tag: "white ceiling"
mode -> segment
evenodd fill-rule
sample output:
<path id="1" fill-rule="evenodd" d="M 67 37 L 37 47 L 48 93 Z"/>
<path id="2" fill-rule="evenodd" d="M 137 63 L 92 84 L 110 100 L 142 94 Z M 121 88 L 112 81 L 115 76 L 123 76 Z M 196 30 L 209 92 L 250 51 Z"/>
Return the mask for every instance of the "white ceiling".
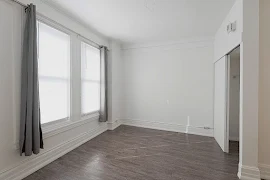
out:
<path id="1" fill-rule="evenodd" d="M 125 43 L 138 43 L 179 41 L 183 38 L 214 36 L 216 31 L 231 8 L 236 0 L 48 0 L 50 3 L 68 13 L 75 18 L 85 24 L 93 30 L 102 34 L 110 38 L 119 40 Z"/>

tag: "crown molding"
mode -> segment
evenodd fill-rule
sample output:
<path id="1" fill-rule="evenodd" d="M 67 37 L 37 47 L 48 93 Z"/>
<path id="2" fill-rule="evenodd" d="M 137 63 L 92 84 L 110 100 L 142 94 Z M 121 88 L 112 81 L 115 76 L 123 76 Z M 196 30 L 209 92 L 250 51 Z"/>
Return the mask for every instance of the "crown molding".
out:
<path id="1" fill-rule="evenodd" d="M 137 43 L 132 43 L 122 44 L 122 50 L 143 49 L 151 48 L 168 47 L 176 47 L 180 45 L 195 44 L 201 44 L 199 43 L 205 44 L 207 43 L 211 45 L 214 45 L 214 37 L 206 36 L 208 37 L 200 37 L 188 38 L 184 38 L 180 40 L 174 41 L 153 42 Z"/>

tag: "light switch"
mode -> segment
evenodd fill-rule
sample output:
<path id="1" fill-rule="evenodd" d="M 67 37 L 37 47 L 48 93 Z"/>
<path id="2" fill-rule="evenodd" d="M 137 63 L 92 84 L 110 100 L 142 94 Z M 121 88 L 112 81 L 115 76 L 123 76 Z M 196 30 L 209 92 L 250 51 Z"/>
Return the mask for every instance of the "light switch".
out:
<path id="1" fill-rule="evenodd" d="M 237 24 L 237 22 L 236 21 L 232 23 L 231 24 L 231 30 L 232 32 L 236 31 L 237 26 L 236 28 Z"/>
<path id="2" fill-rule="evenodd" d="M 232 30 L 232 24 L 231 23 L 227 25 L 227 31 L 229 34 Z"/>
<path id="3" fill-rule="evenodd" d="M 236 21 L 232 23 L 229 23 L 227 26 L 227 30 L 228 34 L 232 32 L 236 31 L 237 26 L 237 22 Z"/>

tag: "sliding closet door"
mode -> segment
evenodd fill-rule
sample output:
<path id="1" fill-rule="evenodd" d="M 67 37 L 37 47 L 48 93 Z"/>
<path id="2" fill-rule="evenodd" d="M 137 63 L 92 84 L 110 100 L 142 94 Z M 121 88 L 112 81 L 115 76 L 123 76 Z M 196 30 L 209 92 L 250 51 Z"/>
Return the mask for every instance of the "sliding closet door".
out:
<path id="1" fill-rule="evenodd" d="M 227 102 L 228 79 L 228 72 L 229 68 L 228 64 L 229 61 L 227 56 L 224 56 L 224 57 L 217 61 L 214 65 L 215 74 L 214 81 L 214 136 L 217 142 L 220 146 L 221 148 L 224 152 L 228 152 L 229 150 L 228 130 L 227 115 Z"/>

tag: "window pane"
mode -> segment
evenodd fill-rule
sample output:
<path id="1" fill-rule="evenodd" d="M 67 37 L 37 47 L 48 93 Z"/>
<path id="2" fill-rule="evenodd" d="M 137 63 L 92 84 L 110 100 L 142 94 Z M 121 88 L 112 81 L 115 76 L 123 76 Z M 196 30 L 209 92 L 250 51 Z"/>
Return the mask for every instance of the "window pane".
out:
<path id="1" fill-rule="evenodd" d="M 82 43 L 82 57 L 81 61 L 82 89 L 81 104 L 82 102 L 82 114 L 87 114 L 94 111 L 98 111 L 100 108 L 100 50 L 85 43 Z"/>
<path id="2" fill-rule="evenodd" d="M 41 123 L 45 123 L 65 118 L 68 116 L 68 82 L 65 80 L 56 80 L 49 78 L 40 78 L 39 83 L 40 93 Z"/>
<path id="3" fill-rule="evenodd" d="M 39 44 L 38 46 L 39 50 L 38 54 L 39 58 L 39 74 L 45 76 L 57 77 L 61 77 L 68 78 L 69 74 L 69 68 L 70 46 L 70 36 L 49 26 L 39 22 L 38 24 L 39 28 L 39 35 L 38 40 Z"/>
<path id="4" fill-rule="evenodd" d="M 83 79 L 91 80 L 100 81 L 100 50 L 87 44 L 83 43 L 82 44 L 82 74 Z"/>
<path id="5" fill-rule="evenodd" d="M 90 112 L 96 111 L 100 109 L 100 84 L 96 82 L 91 82 L 83 81 L 82 84 L 82 113 L 85 114 L 89 113 Z"/>
<path id="6" fill-rule="evenodd" d="M 41 124 L 61 119 L 67 118 L 69 115 L 69 83 L 70 79 L 69 75 L 70 51 L 70 36 L 60 31 L 38 21 L 38 46 L 39 80 L 40 101 L 41 115 Z"/>

